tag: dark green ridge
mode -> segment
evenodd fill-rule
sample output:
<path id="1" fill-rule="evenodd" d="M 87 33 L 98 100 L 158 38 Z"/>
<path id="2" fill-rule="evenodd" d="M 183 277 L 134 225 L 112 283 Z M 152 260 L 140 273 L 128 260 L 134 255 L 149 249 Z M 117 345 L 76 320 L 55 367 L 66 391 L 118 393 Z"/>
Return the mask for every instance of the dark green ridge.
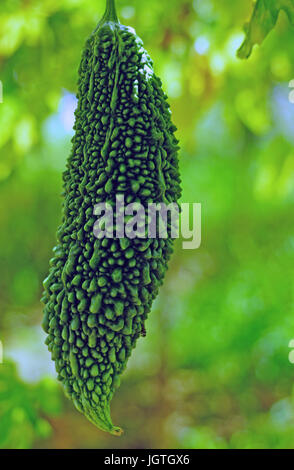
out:
<path id="1" fill-rule="evenodd" d="M 110 403 L 132 351 L 139 337 L 145 335 L 145 323 L 164 278 L 173 249 L 173 240 L 169 237 L 165 239 L 96 239 L 93 232 L 96 218 L 93 214 L 94 206 L 101 202 L 115 203 L 117 194 L 124 195 L 126 204 L 137 202 L 147 208 L 149 203 L 177 202 L 181 194 L 178 160 L 178 142 L 174 134 L 176 129 L 171 120 L 170 109 L 159 78 L 154 74 L 152 61 L 143 48 L 143 44 L 133 30 L 118 23 L 114 1 L 108 1 L 105 16 L 86 42 L 79 70 L 78 101 L 71 151 L 63 177 L 63 195 L 62 222 L 57 232 L 57 243 L 50 261 L 49 275 L 44 282 L 44 309 L 43 328 L 47 334 L 46 343 L 55 363 L 58 379 L 63 385 L 66 393 L 80 412 L 101 429 L 119 436 L 122 430 L 111 423 Z"/>

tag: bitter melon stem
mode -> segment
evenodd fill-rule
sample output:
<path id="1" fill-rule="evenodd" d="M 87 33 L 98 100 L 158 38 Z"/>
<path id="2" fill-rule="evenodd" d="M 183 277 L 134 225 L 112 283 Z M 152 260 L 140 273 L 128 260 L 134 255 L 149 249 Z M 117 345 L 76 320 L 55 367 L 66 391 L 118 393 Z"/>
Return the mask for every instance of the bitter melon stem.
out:
<path id="1" fill-rule="evenodd" d="M 103 20 L 105 21 L 109 21 L 117 23 L 119 22 L 118 19 L 116 11 L 115 0 L 107 0 L 106 6 L 106 10 L 104 14 Z"/>

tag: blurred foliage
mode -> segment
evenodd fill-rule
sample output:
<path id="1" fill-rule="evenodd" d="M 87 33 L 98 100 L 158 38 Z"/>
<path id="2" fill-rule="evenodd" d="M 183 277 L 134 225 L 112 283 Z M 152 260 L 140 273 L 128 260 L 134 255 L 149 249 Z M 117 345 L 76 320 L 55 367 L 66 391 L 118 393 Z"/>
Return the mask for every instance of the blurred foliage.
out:
<path id="1" fill-rule="evenodd" d="M 19 449 L 30 448 L 37 438 L 41 439 L 48 438 L 52 433 L 52 428 L 47 420 L 42 417 L 42 415 L 55 416 L 59 414 L 61 409 L 60 393 L 55 382 L 51 379 L 43 378 L 41 382 L 34 386 L 23 383 L 18 377 L 15 367 L 12 363 L 7 362 L 1 367 L 0 384 L 0 448 Z"/>
<path id="2" fill-rule="evenodd" d="M 257 0 L 252 17 L 248 26 L 246 24 L 246 38 L 238 52 L 239 58 L 248 58 L 250 55 L 255 44 L 261 44 L 267 35 L 273 28 L 277 21 L 280 11 L 284 10 L 293 26 L 294 26 L 294 0 Z"/>
<path id="3" fill-rule="evenodd" d="M 252 13 L 252 0 L 230 2 L 226 0 L 117 0 L 121 23 L 135 27 L 153 58 L 156 72 L 161 77 L 169 97 L 182 148 L 180 159 L 184 191 L 183 202 L 201 202 L 203 207 L 203 243 L 198 251 L 182 251 L 180 239 L 166 280 L 147 324 L 147 338 L 140 340 L 122 380 L 122 384 L 113 401 L 113 420 L 124 425 L 125 435 L 118 439 L 98 431 L 63 398 L 60 405 L 58 388 L 40 378 L 32 384 L 30 374 L 24 375 L 23 361 L 27 361 L 25 369 L 34 375 L 37 359 L 45 377 L 49 371 L 49 356 L 41 356 L 45 346 L 35 340 L 35 332 L 41 321 L 40 297 L 60 215 L 61 176 L 70 149 L 71 123 L 78 68 L 83 44 L 103 13 L 105 0 L 2 0 L 0 16 L 0 78 L 3 83 L 3 102 L 0 106 L 0 311 L 0 338 L 4 346 L 4 364 L 0 366 L 0 447 L 91 448 L 294 448 L 293 366 L 288 359 L 290 339 L 294 337 L 294 219 L 294 106 L 289 101 L 289 81 L 294 78 L 294 50 L 293 31 L 285 14 L 278 15 L 275 27 L 247 61 L 240 61 L 235 54 L 244 40 L 243 25 Z M 268 7 L 290 5 L 290 1 L 258 2 L 255 9 Z M 264 37 L 266 30 L 256 37 L 254 15 L 248 45 Z M 21 380 L 8 362 L 10 356 L 16 361 Z M 32 352 L 28 342 L 22 342 L 22 333 L 31 338 Z M 15 354 L 15 342 L 24 355 Z"/>

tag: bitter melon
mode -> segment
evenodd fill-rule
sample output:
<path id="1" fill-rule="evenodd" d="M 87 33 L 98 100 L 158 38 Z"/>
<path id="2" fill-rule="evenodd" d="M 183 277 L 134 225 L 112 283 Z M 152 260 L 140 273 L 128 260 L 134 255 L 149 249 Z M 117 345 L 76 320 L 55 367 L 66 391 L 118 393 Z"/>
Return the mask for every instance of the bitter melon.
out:
<path id="1" fill-rule="evenodd" d="M 75 406 L 96 426 L 115 435 L 121 435 L 121 429 L 113 425 L 110 415 L 110 402 L 126 364 L 140 334 L 145 335 L 145 321 L 164 277 L 173 247 L 173 238 L 95 238 L 93 228 L 96 220 L 92 209 L 100 202 L 114 203 L 117 195 L 124 195 L 126 203 L 139 202 L 146 208 L 151 203 L 176 203 L 181 194 L 178 158 L 178 142 L 174 134 L 176 127 L 172 124 L 170 109 L 159 78 L 154 74 L 152 62 L 134 30 L 118 23 L 114 0 L 107 0 L 106 13 L 85 44 L 79 71 L 78 96 L 72 149 L 63 178 L 63 218 L 57 233 L 57 245 L 50 263 L 49 275 L 44 282 L 44 309 L 43 328 L 47 334 L 46 343 L 55 363 L 58 377 Z"/>

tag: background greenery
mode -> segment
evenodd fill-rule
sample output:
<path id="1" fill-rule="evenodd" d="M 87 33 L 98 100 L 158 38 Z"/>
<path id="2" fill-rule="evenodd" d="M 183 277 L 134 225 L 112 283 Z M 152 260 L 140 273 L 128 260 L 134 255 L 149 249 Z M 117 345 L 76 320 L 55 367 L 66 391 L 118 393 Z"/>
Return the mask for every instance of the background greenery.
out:
<path id="1" fill-rule="evenodd" d="M 78 68 L 83 44 L 103 13 L 105 0 L 2 0 L 0 15 L 0 78 L 3 83 L 3 102 L 0 106 L 0 335 L 4 348 L 4 364 L 0 366 L 0 448 L 294 448 L 294 401 L 293 388 L 294 366 L 288 361 L 289 342 L 294 336 L 294 219 L 294 105 L 289 102 L 289 81 L 294 78 L 294 51 L 293 30 L 284 11 L 262 45 L 255 47 L 249 59 L 243 61 L 235 55 L 244 38 L 243 26 L 253 12 L 252 0 L 235 1 L 221 0 L 118 0 L 118 6 L 121 22 L 135 27 L 152 57 L 169 97 L 182 148 L 180 159 L 184 191 L 182 202 L 201 202 L 203 206 L 203 243 L 198 251 L 183 251 L 179 242 L 164 286 L 147 323 L 147 338 L 139 341 L 113 402 L 113 420 L 126 430 L 120 440 L 97 430 L 65 398 L 55 379 L 54 367 L 43 343 L 44 337 L 40 327 L 42 308 L 39 301 L 60 215 L 61 175 L 69 152 Z M 259 0 L 261 24 L 265 25 L 264 35 L 253 23 L 248 33 L 253 42 L 260 42 L 272 25 L 261 22 L 268 19 L 267 0 Z M 248 55 L 251 45 L 243 45 L 243 56 Z"/>

